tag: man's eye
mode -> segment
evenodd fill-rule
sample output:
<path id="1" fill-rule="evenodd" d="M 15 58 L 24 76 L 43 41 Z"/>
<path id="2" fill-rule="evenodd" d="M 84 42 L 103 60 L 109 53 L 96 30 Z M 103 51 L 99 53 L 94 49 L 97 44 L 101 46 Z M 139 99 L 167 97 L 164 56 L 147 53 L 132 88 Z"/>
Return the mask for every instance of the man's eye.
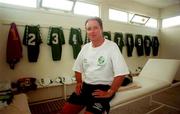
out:
<path id="1" fill-rule="evenodd" d="M 88 31 L 92 29 L 91 28 L 87 28 Z"/>
<path id="2" fill-rule="evenodd" d="M 96 27 L 93 27 L 87 28 L 87 31 L 94 30 L 98 29 L 98 27 L 94 26 Z"/>

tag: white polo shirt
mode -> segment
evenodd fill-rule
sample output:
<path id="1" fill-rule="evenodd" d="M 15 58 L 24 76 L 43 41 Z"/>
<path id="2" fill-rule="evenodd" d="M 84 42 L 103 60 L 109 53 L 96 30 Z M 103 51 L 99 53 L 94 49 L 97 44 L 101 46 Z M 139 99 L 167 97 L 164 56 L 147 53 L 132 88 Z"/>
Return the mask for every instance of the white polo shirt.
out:
<path id="1" fill-rule="evenodd" d="M 86 83 L 93 84 L 106 84 L 111 85 L 114 77 L 121 75 L 124 75 L 129 74 L 129 71 L 126 63 L 116 43 L 113 42 L 106 39 L 105 40 L 101 46 L 95 48 L 93 47 L 91 42 L 84 45 L 79 54 L 75 62 L 73 67 L 73 71 L 76 71 L 81 72 L 84 76 L 84 80 Z"/>

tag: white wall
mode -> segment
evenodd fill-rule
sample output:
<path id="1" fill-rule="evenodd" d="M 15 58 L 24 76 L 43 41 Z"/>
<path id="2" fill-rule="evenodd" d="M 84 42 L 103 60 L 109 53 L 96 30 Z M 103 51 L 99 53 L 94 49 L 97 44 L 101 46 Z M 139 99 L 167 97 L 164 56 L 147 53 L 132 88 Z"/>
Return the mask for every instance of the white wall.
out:
<path id="1" fill-rule="evenodd" d="M 180 26 L 176 26 L 174 27 L 164 28 L 160 30 L 161 46 L 161 52 L 160 57 L 163 58 L 180 59 L 180 55 L 179 51 L 180 47 Z M 162 9 L 161 12 L 161 18 L 164 19 L 162 18 L 167 18 L 176 16 L 180 16 L 180 4 L 179 4 L 166 8 Z M 177 74 L 175 79 L 178 80 L 180 80 L 180 68 Z"/>
<path id="2" fill-rule="evenodd" d="M 163 18 L 161 19 L 166 18 L 177 16 L 180 15 L 180 4 L 177 4 L 166 8 L 164 8 L 160 10 L 161 14 L 160 12 L 160 18 Z"/>

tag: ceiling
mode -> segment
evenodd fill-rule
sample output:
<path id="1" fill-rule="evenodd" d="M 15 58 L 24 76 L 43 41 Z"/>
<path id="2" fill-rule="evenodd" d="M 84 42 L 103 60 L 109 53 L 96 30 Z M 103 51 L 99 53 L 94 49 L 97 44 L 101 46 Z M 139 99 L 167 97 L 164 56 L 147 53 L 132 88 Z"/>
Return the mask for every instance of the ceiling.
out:
<path id="1" fill-rule="evenodd" d="M 179 4 L 180 4 L 180 0 L 132 0 L 134 1 L 148 6 L 153 7 L 160 8 L 164 8 L 172 5 Z"/>

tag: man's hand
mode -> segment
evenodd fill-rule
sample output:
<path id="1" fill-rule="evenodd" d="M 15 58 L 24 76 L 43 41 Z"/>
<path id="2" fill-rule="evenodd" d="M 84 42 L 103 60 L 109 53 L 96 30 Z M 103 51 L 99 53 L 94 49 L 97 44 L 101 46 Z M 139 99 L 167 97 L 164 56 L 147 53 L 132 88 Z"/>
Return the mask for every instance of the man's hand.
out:
<path id="1" fill-rule="evenodd" d="M 96 98 L 108 98 L 114 95 L 115 91 L 109 89 L 108 91 L 103 91 L 98 89 L 96 90 L 91 94 Z"/>

